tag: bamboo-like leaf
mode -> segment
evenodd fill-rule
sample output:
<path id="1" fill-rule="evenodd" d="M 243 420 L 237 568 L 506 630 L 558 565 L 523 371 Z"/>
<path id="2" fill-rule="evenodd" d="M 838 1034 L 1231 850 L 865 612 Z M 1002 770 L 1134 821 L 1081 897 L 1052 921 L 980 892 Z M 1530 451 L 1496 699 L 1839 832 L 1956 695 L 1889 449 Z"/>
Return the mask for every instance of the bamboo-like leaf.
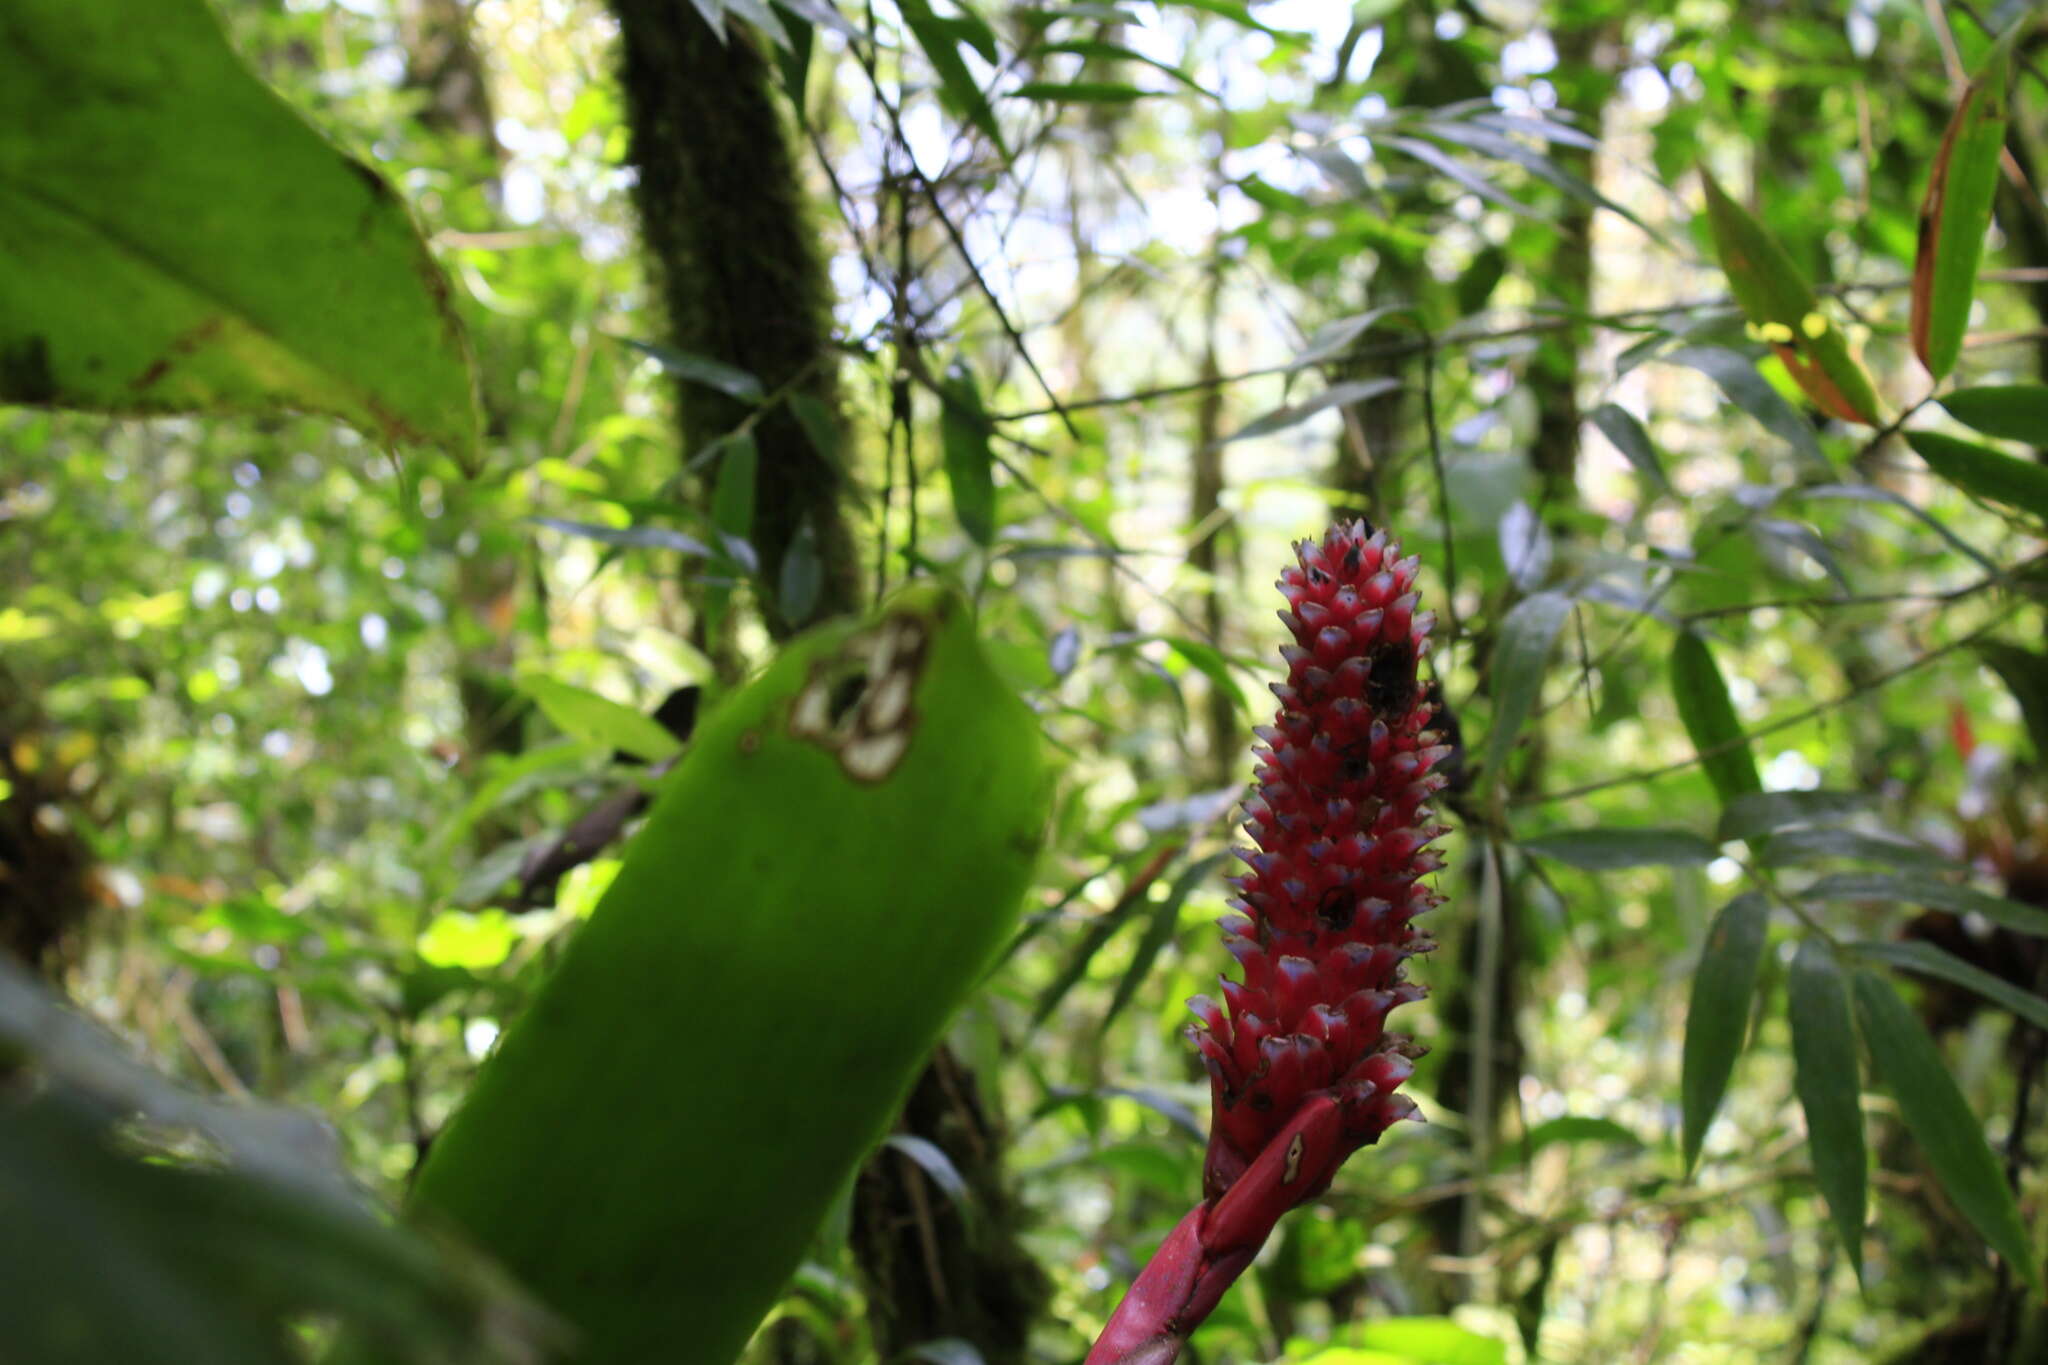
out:
<path id="1" fill-rule="evenodd" d="M 761 381 L 751 373 L 708 357 L 666 345 L 627 338 L 618 338 L 623 344 L 649 358 L 663 371 L 677 378 L 718 390 L 739 401 L 752 404 L 761 402 L 765 395 Z"/>
<path id="2" fill-rule="evenodd" d="M 1721 1102 L 1736 1059 L 1745 1045 L 1755 983 L 1764 948 L 1769 904 L 1757 893 L 1744 893 L 1724 905 L 1711 926 L 1694 975 L 1683 1046 L 1681 1092 L 1684 1168 L 1689 1175 L 1696 1166 L 1706 1132 Z"/>
<path id="3" fill-rule="evenodd" d="M 1338 383 L 1298 403 L 1276 409 L 1260 417 L 1223 439 L 1222 444 L 1267 435 L 1294 426 L 1314 415 L 1333 407 L 1362 402 L 1401 387 L 1398 379 L 1382 378 Z"/>
<path id="4" fill-rule="evenodd" d="M 1970 991 L 2041 1029 L 2048 1029 L 2048 1001 L 1960 958 L 1933 944 L 1919 941 L 1870 941 L 1851 944 L 1851 949 L 1867 958 L 1877 959 L 1911 972 L 1944 980 Z"/>
<path id="5" fill-rule="evenodd" d="M 1940 851 L 1904 838 L 1839 828 L 1787 829 L 1771 836 L 1758 850 L 1762 861 L 1775 867 L 1836 858 L 1887 863 L 1904 869 L 1928 872 L 1954 868 L 1954 861 Z"/>
<path id="6" fill-rule="evenodd" d="M 713 490 L 712 518 L 715 525 L 725 536 L 751 542 L 757 493 L 758 449 L 751 433 L 741 432 L 726 437 Z"/>
<path id="7" fill-rule="evenodd" d="M 1670 660 L 1671 683 L 1681 720 L 1724 807 L 1733 800 L 1761 791 L 1753 754 L 1730 701 L 1724 681 L 1707 642 L 1688 632 L 1678 635 Z"/>
<path id="8" fill-rule="evenodd" d="M 672 757 L 683 747 L 676 737 L 652 717 L 591 691 L 538 673 L 521 679 L 518 685 L 563 733 L 605 749 L 616 749 L 651 763 Z"/>
<path id="9" fill-rule="evenodd" d="M 1629 411 L 1609 402 L 1597 408 L 1588 416 L 1596 427 L 1623 455 L 1652 488 L 1659 491 L 1669 492 L 1671 487 L 1654 446 L 1640 422 Z"/>
<path id="10" fill-rule="evenodd" d="M 1869 808 L 1873 798 L 1862 792 L 1812 790 L 1769 793 L 1755 792 L 1725 803 L 1717 833 L 1719 840 L 1752 839 L 1795 827 L 1838 824 L 1843 818 Z"/>
<path id="11" fill-rule="evenodd" d="M 1937 475 L 1974 496 L 2012 505 L 2040 520 L 2048 520 L 2048 466 L 2010 456 L 1985 445 L 1940 433 L 1915 429 L 1905 433 L 1909 445 Z"/>
<path id="12" fill-rule="evenodd" d="M 2019 706 L 2037 757 L 2048 757 L 2048 655 L 2002 641 L 1987 641 L 1977 645 L 1977 651 L 1999 676 Z"/>
<path id="13" fill-rule="evenodd" d="M 2010 899 L 1930 877 L 1893 873 L 1844 873 L 1821 878 L 1802 893 L 1802 899 L 1817 902 L 1833 900 L 1885 900 L 1911 907 L 1934 906 L 1962 914 L 1975 914 L 2020 933 L 2048 937 L 2048 911 Z"/>
<path id="14" fill-rule="evenodd" d="M 1763 427 L 1786 441 L 1803 458 L 1819 467 L 1828 464 L 1812 427 L 1757 370 L 1751 359 L 1742 353 L 1719 346 L 1693 345 L 1674 350 L 1660 357 L 1667 362 L 1686 365 L 1709 376 L 1731 402 L 1757 420 Z"/>
<path id="15" fill-rule="evenodd" d="M 1952 1070 L 1920 1022 L 1885 979 L 1866 969 L 1855 972 L 1853 990 L 1859 1020 L 1878 1074 L 1895 1100 L 1919 1147 L 1952 1200 L 1981 1235 L 2038 1293 L 2040 1280 L 2029 1237 L 2004 1174 L 1985 1137 L 1982 1124 L 1961 1093 Z"/>
<path id="16" fill-rule="evenodd" d="M 1816 1180 L 1859 1283 L 1863 1280 L 1862 1244 L 1867 1200 L 1867 1162 L 1860 1102 L 1860 1056 L 1845 975 L 1822 939 L 1808 936 L 1796 953 L 1788 979 L 1788 1009 L 1795 1066 L 1795 1088 L 1805 1115 Z"/>
<path id="17" fill-rule="evenodd" d="M 1495 704 L 1492 727 L 1487 737 L 1484 770 L 1497 778 L 1540 694 L 1548 660 L 1571 605 L 1571 599 L 1558 592 L 1540 592 L 1522 600 L 1504 617 L 1489 666 L 1491 691 Z"/>
<path id="18" fill-rule="evenodd" d="M 993 108 L 959 52 L 960 43 L 965 42 L 993 65 L 997 57 L 993 37 L 985 22 L 955 0 L 963 14 L 944 18 L 935 13 L 927 0 L 901 0 L 898 7 L 939 80 L 943 101 L 958 115 L 983 132 L 1006 159 L 1008 155 Z"/>
<path id="19" fill-rule="evenodd" d="M 1803 391 L 1823 411 L 1839 419 L 1873 425 L 1879 422 L 1877 396 L 1866 373 L 1850 354 L 1840 330 L 1823 311 L 1808 282 L 1774 236 L 1747 209 L 1728 196 L 1710 174 L 1701 169 L 1708 216 L 1719 259 L 1754 333 L 1771 345 Z"/>
<path id="20" fill-rule="evenodd" d="M 1145 936 L 1140 942 L 1099 1025 L 1104 1031 L 1137 995 L 1162 950 L 1172 939 L 1179 922 L 1180 913 L 1190 894 L 1200 887 L 1228 854 L 1217 853 L 1195 861 L 1185 866 L 1156 906 Z"/>
<path id="21" fill-rule="evenodd" d="M 1521 840 L 1519 846 L 1531 854 L 1583 869 L 1601 871 L 1646 866 L 1678 866 L 1703 865 L 1718 856 L 1718 846 L 1690 830 L 1667 828 L 1634 827 L 1604 827 L 1561 831 Z"/>
<path id="22" fill-rule="evenodd" d="M 198 0 L 8 0 L 0 59 L 0 402 L 60 405 L 123 413 L 308 410 L 342 417 L 384 443 L 431 441 L 468 463 L 478 443 L 479 420 L 468 349 L 437 268 L 402 202 L 378 172 L 338 150 L 251 73 L 230 47 L 211 5 Z"/>
<path id="23" fill-rule="evenodd" d="M 2021 19 L 1997 41 L 1964 94 L 1943 136 L 1920 211 L 1915 266 L 1912 283 L 1910 328 L 1915 352 L 1935 379 L 1946 378 L 1958 359 L 1975 289 L 1977 271 L 1992 210 L 2008 118 L 2010 59 L 2016 37 L 2029 20 Z"/>
<path id="24" fill-rule="evenodd" d="M 1038 81 L 1025 83 L 1010 92 L 1013 97 L 1037 100 L 1043 102 L 1101 105 L 1129 104 L 1154 93 L 1127 83 L 1094 81 L 1057 82 Z"/>
<path id="25" fill-rule="evenodd" d="M 2017 440 L 2036 447 L 2048 447 L 2048 387 L 2036 383 L 1980 386 L 1955 390 L 1940 400 L 1942 406 L 1958 421 L 1985 435 L 2000 439 Z"/>
<path id="26" fill-rule="evenodd" d="M 963 366 L 955 365 L 942 382 L 943 409 L 941 421 L 944 461 L 956 517 L 971 540 L 984 547 L 993 543 L 995 532 L 995 491 L 989 427 L 973 375 Z"/>

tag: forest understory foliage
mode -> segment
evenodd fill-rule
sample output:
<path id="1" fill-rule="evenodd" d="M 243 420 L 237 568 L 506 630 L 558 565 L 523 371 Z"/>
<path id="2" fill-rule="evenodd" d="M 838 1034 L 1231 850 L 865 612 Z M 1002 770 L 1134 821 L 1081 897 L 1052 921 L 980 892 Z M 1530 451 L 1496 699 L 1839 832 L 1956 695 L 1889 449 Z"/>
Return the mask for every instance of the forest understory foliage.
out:
<path id="1" fill-rule="evenodd" d="M 2048 197 L 2048 28 L 2026 4 L 1188 0 L 12 0 L 0 8 L 0 1360 L 29 1362 L 693 1362 L 758 1365 L 1805 1363 L 2048 1360 L 2048 1076 Z"/>

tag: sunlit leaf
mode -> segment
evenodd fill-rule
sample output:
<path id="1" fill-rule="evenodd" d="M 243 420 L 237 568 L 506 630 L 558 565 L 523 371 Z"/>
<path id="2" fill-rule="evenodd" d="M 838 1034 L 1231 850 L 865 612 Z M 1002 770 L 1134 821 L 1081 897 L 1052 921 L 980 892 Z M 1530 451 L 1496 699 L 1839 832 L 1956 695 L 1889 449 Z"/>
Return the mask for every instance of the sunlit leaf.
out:
<path id="1" fill-rule="evenodd" d="M 681 750 L 680 742 L 653 718 L 588 690 L 544 675 L 534 673 L 519 680 L 520 689 L 529 695 L 554 724 L 569 736 L 609 749 L 615 749 L 652 762 L 671 757 Z"/>
<path id="2" fill-rule="evenodd" d="M 2010 456 L 1985 445 L 1940 433 L 1918 429 L 1905 432 L 1908 443 L 1938 476 L 1974 496 L 2012 505 L 2040 520 L 2048 520 L 2048 466 Z"/>
<path id="3" fill-rule="evenodd" d="M 1936 380 L 1948 375 L 1958 358 L 1975 291 L 1976 276 L 1995 195 L 2007 120 L 2011 54 L 2017 35 L 2029 25 L 2025 18 L 2013 25 L 1988 53 L 1951 119 L 1934 162 L 1920 212 L 1911 298 L 1911 333 L 1916 353 Z"/>
<path id="4" fill-rule="evenodd" d="M 1795 1065 L 1795 1087 L 1804 1111 L 1817 1184 L 1828 1205 L 1830 1216 L 1860 1283 L 1863 1277 L 1862 1245 L 1867 1195 L 1867 1162 L 1860 1102 L 1860 1052 L 1844 974 L 1824 941 L 1812 935 L 1801 942 L 1788 978 L 1788 1008 Z"/>
<path id="5" fill-rule="evenodd" d="M 301 409 L 339 416 L 385 442 L 429 441 L 470 462 L 480 435 L 469 354 L 443 279 L 399 198 L 378 172 L 340 152 L 254 77 L 233 52 L 204 0 L 14 0 L 0 47 L 0 247 L 0 401 L 70 406 L 122 413 Z"/>
<path id="6" fill-rule="evenodd" d="M 1823 310 L 1809 283 L 1773 235 L 1746 208 L 1728 196 L 1710 174 L 1701 169 L 1708 217 L 1720 261 L 1735 295 L 1758 338 L 1771 345 L 1802 390 L 1823 411 L 1839 419 L 1875 425 L 1879 419 L 1877 398 L 1866 373 L 1850 354 L 1840 329 Z"/>
<path id="7" fill-rule="evenodd" d="M 996 60 L 993 37 L 986 24 L 957 0 L 955 4 L 963 14 L 944 18 L 935 13 L 927 0 L 900 0 L 899 9 L 940 81 L 944 102 L 957 114 L 985 134 L 1001 153 L 1008 155 L 994 111 L 958 50 L 963 40 L 991 64 Z"/>
<path id="8" fill-rule="evenodd" d="M 1707 1129 L 1718 1110 L 1736 1059 L 1745 1044 L 1756 977 L 1761 962 L 1768 919 L 1768 903 L 1758 894 L 1748 892 L 1731 900 L 1716 917 L 1708 933 L 1695 973 L 1685 1027 L 1681 1087 L 1684 1169 L 1689 1173 L 1695 1168 Z"/>
<path id="9" fill-rule="evenodd" d="M 1687 631 L 1676 636 L 1670 662 L 1671 686 L 1680 717 L 1705 770 L 1724 806 L 1736 799 L 1762 790 L 1751 749 L 1730 701 L 1725 683 L 1707 641 Z"/>
<path id="10" fill-rule="evenodd" d="M 1853 991 L 1859 1019 L 1877 1071 L 1895 1100 L 1918 1146 L 1953 1201 L 1992 1248 L 2039 1290 L 2039 1276 L 2028 1234 L 2002 1170 L 1985 1137 L 1983 1126 L 1958 1088 L 1953 1071 L 1920 1022 L 1885 979 L 1861 969 L 1854 974 Z"/>

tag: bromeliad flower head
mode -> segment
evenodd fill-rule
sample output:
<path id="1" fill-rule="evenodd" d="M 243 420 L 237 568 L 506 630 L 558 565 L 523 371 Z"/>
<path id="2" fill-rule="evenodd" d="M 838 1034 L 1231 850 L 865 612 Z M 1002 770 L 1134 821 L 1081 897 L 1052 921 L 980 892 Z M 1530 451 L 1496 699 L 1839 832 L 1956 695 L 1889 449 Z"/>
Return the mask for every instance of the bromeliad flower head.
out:
<path id="1" fill-rule="evenodd" d="M 1202 1026 L 1192 1031 L 1212 1077 L 1213 1113 L 1204 1192 L 1212 1200 L 1227 1190 L 1314 1094 L 1330 1094 L 1341 1113 L 1340 1152 L 1301 1198 L 1319 1192 L 1345 1157 L 1415 1111 L 1412 1101 L 1394 1092 L 1413 1070 L 1409 1040 L 1383 1032 L 1389 1011 L 1426 993 L 1402 977 L 1406 959 L 1435 945 L 1412 921 L 1440 900 L 1421 880 L 1443 864 L 1427 844 L 1444 832 L 1426 803 L 1447 781 L 1436 769 L 1451 751 L 1427 725 L 1436 710 L 1416 676 L 1435 618 L 1417 610 L 1417 560 L 1361 521 L 1333 526 L 1319 543 L 1305 540 L 1277 586 L 1289 604 L 1279 615 L 1294 639 L 1281 650 L 1290 668 L 1273 725 L 1258 729 L 1256 788 L 1246 803 L 1246 830 L 1256 847 L 1239 853 L 1247 865 L 1225 927 L 1226 945 L 1242 969 L 1242 981 L 1222 980 L 1223 1006 L 1204 996 L 1190 1003 Z"/>

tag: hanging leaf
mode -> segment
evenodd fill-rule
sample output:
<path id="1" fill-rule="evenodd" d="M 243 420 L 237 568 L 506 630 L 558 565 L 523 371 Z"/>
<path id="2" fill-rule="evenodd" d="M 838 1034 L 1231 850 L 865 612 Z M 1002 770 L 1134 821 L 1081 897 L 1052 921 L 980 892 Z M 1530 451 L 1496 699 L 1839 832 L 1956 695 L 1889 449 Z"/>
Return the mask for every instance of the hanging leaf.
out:
<path id="1" fill-rule="evenodd" d="M 1676 866 L 1705 865 L 1720 854 L 1717 846 L 1694 832 L 1680 829 L 1644 827 L 1606 827 L 1561 831 L 1521 840 L 1519 846 L 1531 854 L 1583 869 L 1601 871 L 1646 866 Z"/>
<path id="2" fill-rule="evenodd" d="M 1778 241 L 1747 209 L 1728 196 L 1704 167 L 1700 173 L 1706 196 L 1707 213 L 1718 256 L 1734 294 L 1758 338 L 1770 344 L 1802 390 L 1823 411 L 1838 419 L 1874 425 L 1879 421 L 1877 397 L 1866 373 L 1851 355 L 1841 332 L 1824 311 L 1807 281 Z"/>
<path id="3" fill-rule="evenodd" d="M 0 50 L 0 209 L 6 265 L 0 272 L 0 401 L 133 413 L 306 410 L 338 416 L 386 443 L 433 442 L 469 463 L 479 442 L 479 421 L 468 349 L 448 299 L 448 289 L 402 202 L 376 171 L 337 150 L 251 74 L 232 50 L 205 0 L 11 0 Z"/>
<path id="4" fill-rule="evenodd" d="M 1805 826 L 1837 824 L 1844 818 L 1869 808 L 1873 798 L 1862 792 L 1812 790 L 1745 794 L 1725 804 L 1717 832 L 1718 840 L 1754 840 L 1780 830 Z"/>
<path id="5" fill-rule="evenodd" d="M 1333 407 L 1363 402 L 1400 387 L 1399 380 L 1384 377 L 1373 379 L 1338 383 L 1300 403 L 1276 409 L 1258 418 L 1218 443 L 1225 444 L 1273 433 L 1296 425 L 1314 415 Z"/>
<path id="6" fill-rule="evenodd" d="M 2015 506 L 2040 520 L 2048 520 L 2048 466 L 2010 456 L 1982 444 L 1931 431 L 1910 430 L 1905 433 L 1909 445 L 1938 476 L 1974 496 Z"/>
<path id="7" fill-rule="evenodd" d="M 671 757 L 681 751 L 681 743 L 656 720 L 599 694 L 538 673 L 522 678 L 517 685 L 564 734 L 605 749 L 616 749 L 652 763 Z"/>
<path id="8" fill-rule="evenodd" d="M 626 338 L 618 338 L 623 344 L 649 358 L 663 371 L 677 378 L 718 390 L 741 402 L 755 404 L 761 402 L 765 395 L 760 379 L 748 372 L 707 357 L 665 345 Z"/>
<path id="9" fill-rule="evenodd" d="M 1992 210 L 2008 118 L 2010 60 L 2015 39 L 2029 21 L 2024 18 L 2008 29 L 1988 54 L 1953 115 L 1935 159 L 1919 217 L 1916 259 L 1912 282 L 1910 328 L 1915 351 L 1934 379 L 1946 378 L 1958 359 L 1975 289 L 1977 271 Z"/>
<path id="10" fill-rule="evenodd" d="M 1836 874 L 1821 879 L 1804 890 L 1801 898 L 1812 902 L 1882 900 L 1910 907 L 1938 907 L 1962 915 L 1974 914 L 2020 933 L 2048 937 L 2048 911 L 1992 894 L 1923 875 L 1869 872 Z"/>
<path id="11" fill-rule="evenodd" d="M 1670 660 L 1671 685 L 1681 720 L 1724 807 L 1732 800 L 1761 791 L 1753 755 L 1730 701 L 1724 681 L 1706 641 L 1686 631 L 1677 637 Z"/>
<path id="12" fill-rule="evenodd" d="M 989 427 L 973 375 L 963 365 L 955 364 L 941 383 L 943 403 L 941 422 L 944 460 L 955 513 L 963 530 L 976 544 L 987 548 L 995 538 L 995 491 Z"/>
<path id="13" fill-rule="evenodd" d="M 750 542 L 753 532 L 756 501 L 758 450 L 751 433 L 737 432 L 726 438 L 713 491 L 711 512 L 714 524 L 727 537 Z"/>
<path id="14" fill-rule="evenodd" d="M 1735 1061 L 1745 1044 L 1755 981 L 1764 950 L 1769 904 L 1757 893 L 1744 893 L 1723 906 L 1710 929 L 1694 975 L 1683 1048 L 1681 1090 L 1684 1169 L 1689 1174 L 1695 1169 L 1706 1131 L 1720 1105 Z"/>
<path id="15" fill-rule="evenodd" d="M 1596 408 L 1589 416 L 1596 427 L 1622 454 L 1651 488 L 1657 491 L 1670 492 L 1671 486 L 1648 434 L 1633 414 L 1615 404 L 1609 403 Z"/>
<path id="16" fill-rule="evenodd" d="M 1897 942 L 1873 941 L 1853 943 L 1849 947 L 1865 958 L 1881 960 L 1903 970 L 1944 980 L 1970 991 L 2039 1028 L 2048 1030 L 2048 1001 L 1930 943 L 1915 941 Z"/>
<path id="17" fill-rule="evenodd" d="M 1824 941 L 1814 935 L 1801 942 L 1788 978 L 1788 1009 L 1795 1066 L 1795 1088 L 1805 1115 L 1816 1182 L 1827 1203 L 1830 1216 L 1860 1284 L 1863 1279 L 1862 1246 L 1867 1198 L 1867 1162 L 1860 1102 L 1860 1053 L 1844 974 Z"/>
<path id="18" fill-rule="evenodd" d="M 1686 365 L 1709 376 L 1729 400 L 1774 434 L 1787 441 L 1802 458 L 1818 466 L 1828 465 L 1812 427 L 1757 370 L 1750 357 L 1720 346 L 1685 346 L 1660 357 L 1667 362 Z"/>
<path id="19" fill-rule="evenodd" d="M 1877 1071 L 1895 1100 L 1921 1151 L 1953 1201 L 1990 1246 L 2039 1292 L 2040 1280 L 2025 1227 L 1998 1161 L 1986 1140 L 1982 1125 L 1956 1085 L 1953 1071 L 1918 1020 L 1887 981 L 1868 970 L 1858 970 L 1852 985 L 1858 1016 Z"/>
<path id="20" fill-rule="evenodd" d="M 2019 706 L 2037 757 L 2048 757 L 2048 655 L 2002 641 L 1986 641 L 1977 645 L 1977 651 L 2005 684 Z"/>
<path id="21" fill-rule="evenodd" d="M 1954 867 L 1952 860 L 1938 850 L 1895 836 L 1840 828 L 1790 829 L 1773 835 L 1758 849 L 1761 861 L 1777 867 L 1828 859 L 1846 859 L 1881 862 L 1924 872 Z"/>
<path id="22" fill-rule="evenodd" d="M 1499 777 L 1521 729 L 1539 697 L 1549 656 L 1571 607 L 1571 599 L 1559 592 L 1536 593 L 1515 605 L 1502 622 L 1489 667 L 1491 691 L 1495 704 L 1492 726 L 1487 738 L 1484 767 L 1486 773 Z"/>
<path id="23" fill-rule="evenodd" d="M 940 81 L 942 99 L 952 110 L 986 135 L 1005 159 L 1009 157 L 993 109 L 958 49 L 964 41 L 991 65 L 998 59 L 993 35 L 984 21 L 956 1 L 963 13 L 953 17 L 938 17 L 927 0 L 900 0 L 899 10 Z"/>
<path id="24" fill-rule="evenodd" d="M 1987 436 L 2023 442 L 2034 447 L 2048 447 L 2048 386 L 2036 384 L 1980 386 L 1956 390 L 1941 399 L 1941 405 L 1958 421 Z"/>
<path id="25" fill-rule="evenodd" d="M 1215 869 L 1228 855 L 1219 852 L 1184 866 L 1164 897 L 1154 907 L 1151 921 L 1116 989 L 1114 996 L 1098 1027 L 1098 1031 L 1106 1031 L 1114 1020 L 1137 995 L 1160 953 L 1172 939 L 1179 923 L 1180 913 L 1190 894 L 1204 884 Z"/>

